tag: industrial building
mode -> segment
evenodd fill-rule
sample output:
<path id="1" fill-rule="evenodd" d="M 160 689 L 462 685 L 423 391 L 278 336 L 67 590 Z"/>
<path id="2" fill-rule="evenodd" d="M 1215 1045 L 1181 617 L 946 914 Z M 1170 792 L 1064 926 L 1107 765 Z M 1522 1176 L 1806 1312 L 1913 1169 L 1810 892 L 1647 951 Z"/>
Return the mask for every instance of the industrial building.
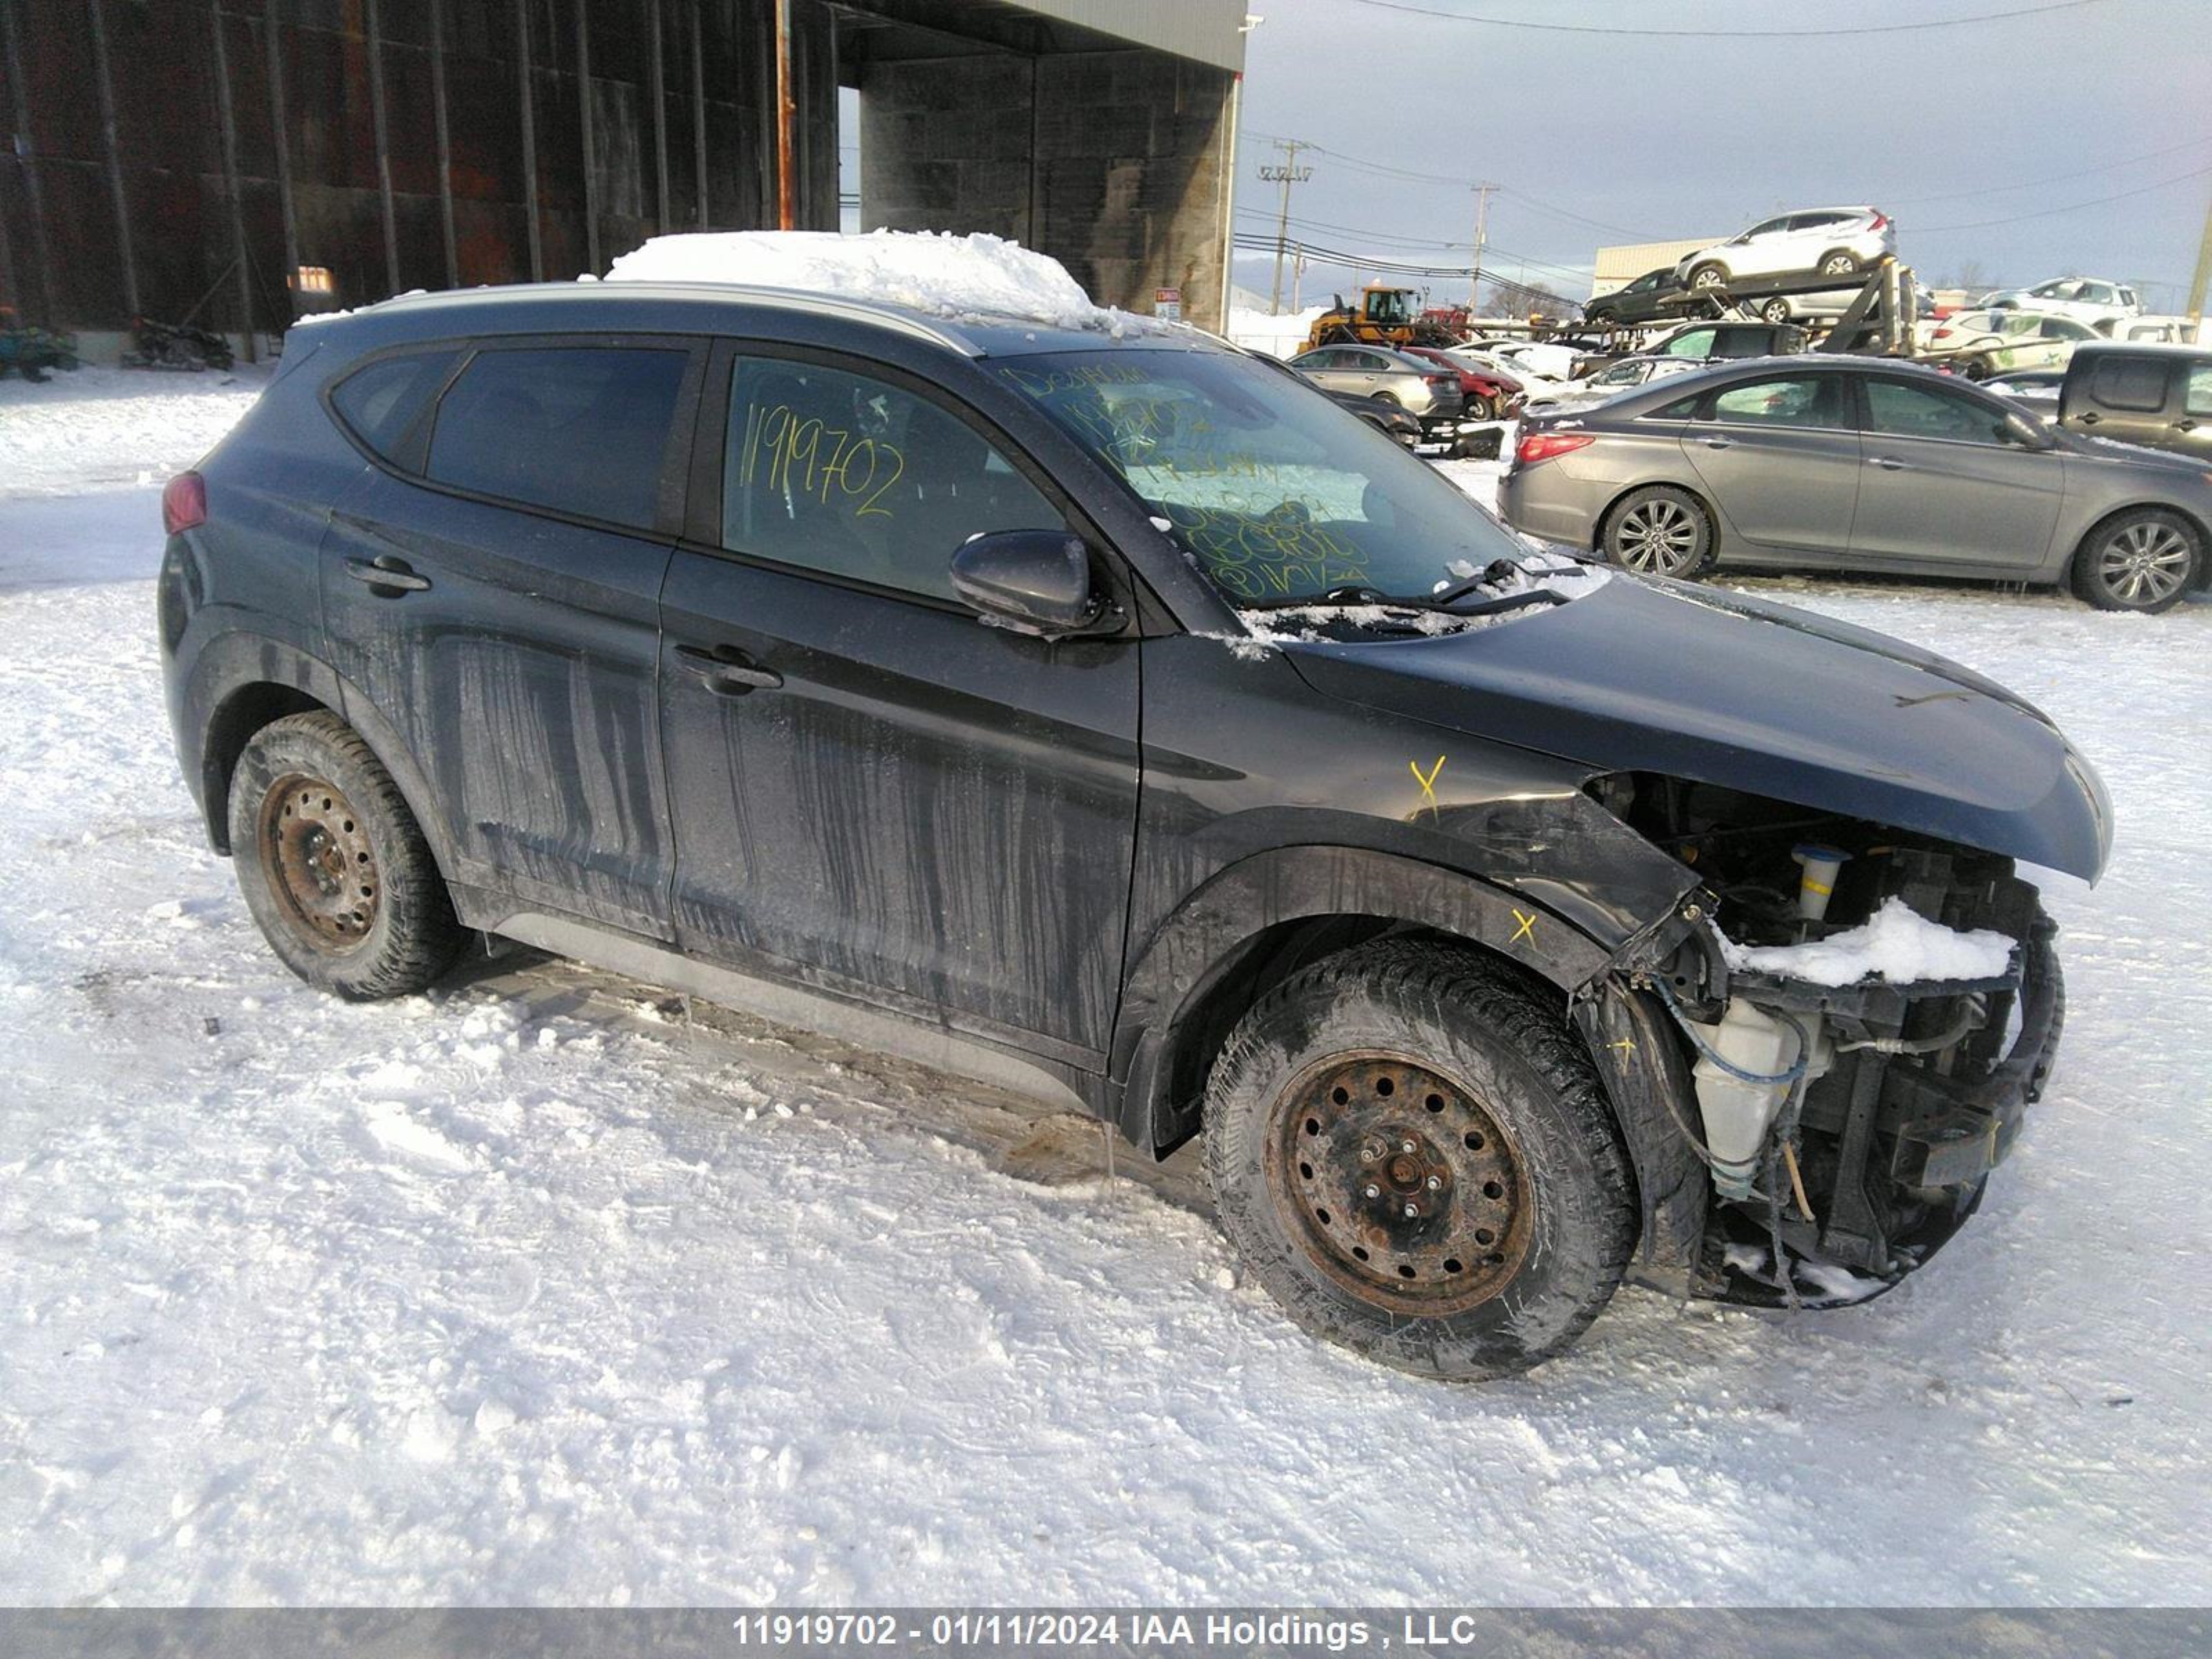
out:
<path id="1" fill-rule="evenodd" d="M 1142 311 L 1176 303 L 1192 321 L 1218 326 L 1226 283 L 1237 90 L 1244 49 L 1243 0 L 0 0 L 0 112 L 13 136 L 0 160 L 0 300 L 23 321 L 117 338 L 139 316 L 217 330 L 262 350 L 298 315 L 409 290 L 576 276 L 665 231 L 836 228 L 856 171 L 862 227 L 997 232 L 1057 257 L 1098 301 Z M 840 131 L 840 88 L 857 90 L 859 120 Z"/>

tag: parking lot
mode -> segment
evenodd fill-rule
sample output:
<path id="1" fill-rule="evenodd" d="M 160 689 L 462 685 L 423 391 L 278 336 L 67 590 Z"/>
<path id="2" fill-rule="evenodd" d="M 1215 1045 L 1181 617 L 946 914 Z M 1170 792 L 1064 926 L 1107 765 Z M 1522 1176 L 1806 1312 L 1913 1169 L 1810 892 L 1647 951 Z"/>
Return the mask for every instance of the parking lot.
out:
<path id="1" fill-rule="evenodd" d="M 2052 883 L 2070 974 L 2067 1055 L 1981 1216 L 1931 1271 L 1868 1306 L 1794 1319 L 1626 1291 L 1578 1350 L 1529 1377 L 1467 1392 L 1416 1383 L 1311 1341 L 1237 1271 L 1182 1158 L 1162 1176 L 1106 1176 L 1096 1131 L 794 1033 L 720 1017 L 617 977 L 511 958 L 376 1012 L 313 994 L 269 958 L 179 785 L 161 707 L 152 623 L 153 477 L 205 441 L 221 412 L 164 386 L 66 403 L 82 493 L 58 458 L 0 507 L 0 776 L 15 807 L 0 844 L 0 987 L 11 1061 L 0 1125 L 0 1292 L 14 1313 L 0 1363 L 0 1528 L 18 1542 L 7 1590 L 21 1601 L 952 1601 L 1588 1600 L 2049 1603 L 2203 1599 L 2201 1381 L 2212 1360 L 2212 1268 L 2197 1238 L 2212 893 L 2199 856 L 2212 701 L 2202 670 L 2212 606 L 2151 618 L 2101 614 L 2061 595 L 1928 584 L 1748 578 L 1742 586 L 1940 649 L 2014 686 L 2072 732 L 2111 785 L 2120 836 L 2104 884 Z M 0 435 L 22 431 L 24 391 L 10 389 Z M 1449 467 L 1480 497 L 1495 464 Z"/>

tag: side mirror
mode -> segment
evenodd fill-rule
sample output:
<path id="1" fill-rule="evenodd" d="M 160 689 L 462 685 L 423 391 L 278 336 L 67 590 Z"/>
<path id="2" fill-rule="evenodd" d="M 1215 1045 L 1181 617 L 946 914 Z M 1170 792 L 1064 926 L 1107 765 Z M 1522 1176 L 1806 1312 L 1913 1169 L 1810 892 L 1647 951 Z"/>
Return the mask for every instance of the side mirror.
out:
<path id="1" fill-rule="evenodd" d="M 962 545 L 952 556 L 949 574 L 957 593 L 985 617 L 1020 632 L 1041 635 L 1064 634 L 1086 628 L 1099 619 L 1105 607 L 1092 588 L 1087 550 L 1080 538 L 1060 531 L 1023 530 L 978 535 Z"/>
<path id="2" fill-rule="evenodd" d="M 2031 450 L 2045 450 L 2057 447 L 2048 430 L 2025 415 L 2008 412 L 2003 420 L 2002 433 L 2008 441 Z"/>

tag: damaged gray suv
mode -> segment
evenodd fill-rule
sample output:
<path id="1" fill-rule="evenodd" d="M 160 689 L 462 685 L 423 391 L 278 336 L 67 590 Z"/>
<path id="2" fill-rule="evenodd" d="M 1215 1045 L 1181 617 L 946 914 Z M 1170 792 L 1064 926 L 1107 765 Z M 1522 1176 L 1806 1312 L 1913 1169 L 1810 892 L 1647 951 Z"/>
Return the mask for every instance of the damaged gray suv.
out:
<path id="1" fill-rule="evenodd" d="M 295 334 L 271 386 L 230 437 L 167 491 L 158 623 L 182 769 L 271 949 L 310 984 L 354 999 L 417 992 L 475 939 L 507 939 L 874 1044 L 1103 1119 L 1156 1158 L 1200 1137 L 1222 1227 L 1257 1279 L 1310 1330 L 1397 1367 L 1454 1379 L 1512 1373 L 1566 1349 L 1628 1276 L 1674 1291 L 1772 1305 L 1862 1297 L 1918 1268 L 1974 1211 L 2044 1084 L 2062 1024 L 2053 928 L 2014 861 L 2097 878 L 2112 828 L 2094 773 L 2039 711 L 1969 670 L 1873 634 L 1775 607 L 1531 552 L 1438 477 L 1319 392 L 1185 332 L 966 320 L 772 291 L 629 284 L 496 290 L 398 300 Z"/>

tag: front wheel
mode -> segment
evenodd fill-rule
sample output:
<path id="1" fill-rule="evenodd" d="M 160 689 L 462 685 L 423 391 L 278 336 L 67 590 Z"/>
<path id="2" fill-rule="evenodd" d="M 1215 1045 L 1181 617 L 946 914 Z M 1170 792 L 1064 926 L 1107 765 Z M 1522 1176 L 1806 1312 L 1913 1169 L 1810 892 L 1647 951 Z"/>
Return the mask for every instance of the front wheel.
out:
<path id="1" fill-rule="evenodd" d="M 1613 1296 L 1634 1246 L 1638 1220 L 1629 1164 L 1593 1068 L 1556 1000 L 1540 998 L 1510 966 L 1437 944 L 1393 939 L 1315 963 L 1275 988 L 1240 1021 L 1216 1063 L 1206 1096 L 1206 1162 L 1220 1227 L 1259 1283 L 1306 1329 L 1390 1366 L 1435 1377 L 1470 1381 L 1523 1371 L 1570 1347 Z"/>
<path id="2" fill-rule="evenodd" d="M 354 1000 L 387 998 L 422 991 L 449 968 L 465 937 L 424 836 L 388 772 L 359 735 L 332 713 L 317 712 L 286 717 L 259 730 L 247 743 L 233 772 L 228 804 L 230 842 L 242 895 L 271 949 L 297 975 L 313 986 Z"/>
<path id="3" fill-rule="evenodd" d="M 2143 509 L 2118 516 L 2095 529 L 2077 553 L 2072 574 L 2077 596 L 2100 609 L 2156 614 L 2173 607 L 2196 580 L 2204 555 L 2201 539 L 2194 527 L 2179 515 L 2160 509 Z"/>
<path id="4" fill-rule="evenodd" d="M 1699 266 L 1690 274 L 1688 287 L 1693 290 L 1707 290 L 1724 286 L 1728 280 L 1728 273 L 1723 266 L 1717 263 L 1710 263 Z"/>
<path id="5" fill-rule="evenodd" d="M 1630 492 L 1608 515 L 1600 540 L 1602 550 L 1611 562 L 1640 574 L 1687 579 L 1700 574 L 1712 560 L 1716 538 L 1711 520 L 1697 499 L 1684 490 L 1668 486 L 1651 486 Z"/>
<path id="6" fill-rule="evenodd" d="M 1789 302 L 1786 299 L 1777 297 L 1769 300 L 1762 307 L 1759 313 L 1763 321 L 1770 325 L 1778 326 L 1788 324 L 1792 319 Z"/>

